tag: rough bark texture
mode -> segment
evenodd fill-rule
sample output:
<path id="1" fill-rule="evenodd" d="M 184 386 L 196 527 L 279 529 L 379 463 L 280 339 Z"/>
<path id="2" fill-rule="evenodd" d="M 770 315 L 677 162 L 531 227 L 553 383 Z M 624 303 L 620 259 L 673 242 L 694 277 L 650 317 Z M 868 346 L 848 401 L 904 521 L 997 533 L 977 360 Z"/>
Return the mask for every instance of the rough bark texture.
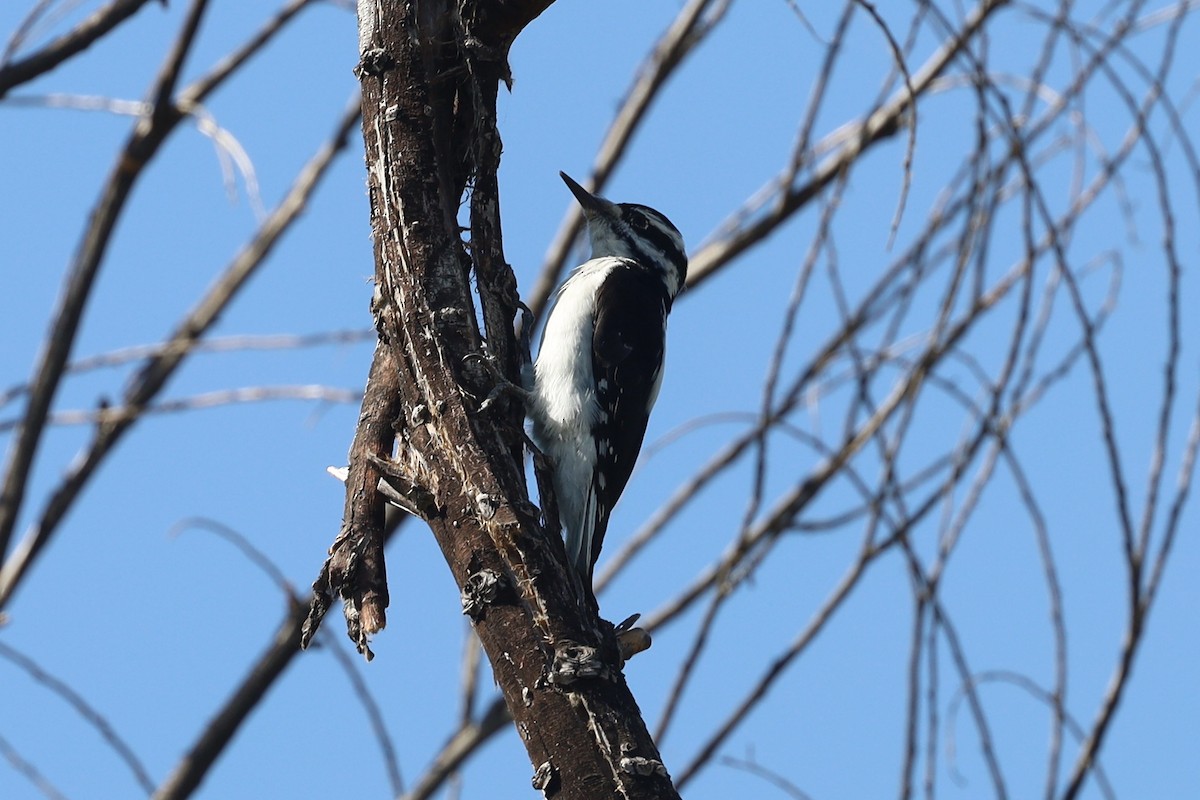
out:
<path id="1" fill-rule="evenodd" d="M 535 769 L 533 784 L 549 798 L 672 798 L 677 796 L 622 674 L 612 626 L 598 619 L 589 596 L 567 569 L 561 539 L 545 533 L 526 489 L 522 464 L 521 410 L 501 402 L 479 411 L 497 380 L 479 356 L 486 353 L 494 367 L 515 380 L 519 353 L 512 333 L 518 298 L 513 275 L 502 254 L 496 176 L 501 146 L 494 122 L 497 85 L 508 78 L 506 54 L 514 36 L 551 1 L 461 3 L 450 0 L 359 0 L 363 122 L 378 285 L 374 309 L 381 338 L 351 456 L 345 522 L 319 581 L 305 640 L 335 598 L 344 602 L 350 634 L 367 655 L 367 637 L 383 627 L 387 598 L 379 536 L 380 498 L 370 490 L 381 476 L 427 520 L 445 556 Z M 458 220 L 460 201 L 470 186 L 470 247 L 462 242 Z M 474 271 L 484 329 L 480 332 L 469 278 Z"/>

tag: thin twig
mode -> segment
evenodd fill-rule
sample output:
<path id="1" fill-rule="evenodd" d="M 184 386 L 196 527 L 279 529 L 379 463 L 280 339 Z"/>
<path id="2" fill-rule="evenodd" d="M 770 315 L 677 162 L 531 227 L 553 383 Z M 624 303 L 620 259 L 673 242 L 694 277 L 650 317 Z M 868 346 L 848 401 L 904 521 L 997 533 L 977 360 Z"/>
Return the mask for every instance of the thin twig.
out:
<path id="1" fill-rule="evenodd" d="M 94 208 L 78 252 L 70 268 L 36 367 L 24 416 L 15 440 L 8 450 L 0 493 L 0 558 L 5 556 L 25 495 L 26 483 L 42 437 L 45 420 L 57 390 L 95 280 L 117 221 L 144 165 L 157 151 L 159 146 L 179 119 L 169 111 L 173 106 L 159 106 L 139 121 L 119 156 Z M 207 6 L 207 0 L 193 0 L 181 30 L 153 85 L 150 96 L 163 101 L 173 89 L 184 59 L 194 43 L 199 24 Z M 9 581 L 0 576 L 0 608 L 11 593 Z"/>
<path id="2" fill-rule="evenodd" d="M 44 423 L 49 426 L 87 425 L 104 427 L 133 421 L 142 417 L 174 413 L 182 413 L 225 406 L 285 400 L 301 400 L 332 404 L 355 404 L 361 401 L 362 391 L 317 385 L 266 386 L 221 390 L 145 405 L 140 407 L 127 405 L 103 407 L 95 410 L 65 410 L 52 413 Z M 0 420 L 0 434 L 19 426 L 19 419 Z"/>
<path id="3" fill-rule="evenodd" d="M 161 390 L 190 352 L 189 344 L 198 341 L 262 264 L 283 235 L 300 215 L 336 157 L 346 146 L 361 113 L 355 101 L 342 115 L 332 136 L 303 168 L 285 197 L 259 229 L 254 237 L 177 327 L 163 353 L 149 361 L 132 380 L 121 401 L 127 409 L 144 409 Z M 81 457 L 73 461 L 68 473 L 53 493 L 41 517 L 16 551 L 9 557 L 0 573 L 0 608 L 7 602 L 27 569 L 55 530 L 87 481 L 120 438 L 140 419 L 141 415 L 130 415 L 99 426 L 94 440 Z M 63 364 L 59 363 L 54 382 L 61 377 Z M 44 409 L 38 425 L 42 428 L 46 415 Z M 24 481 L 12 481 L 23 492 Z M 22 426 L 22 435 L 29 429 Z"/>
<path id="4" fill-rule="evenodd" d="M 23 40 L 22 27 L 15 32 L 0 60 L 0 98 L 4 97 L 11 89 L 55 68 L 68 59 L 86 49 L 147 4 L 151 0 L 114 0 L 107 5 L 97 10 L 70 32 L 58 38 L 40 50 L 16 61 L 10 60 Z M 33 19 L 32 13 L 27 19 Z"/>
<path id="5" fill-rule="evenodd" d="M 117 733 L 108 719 L 65 682 L 46 671 L 31 658 L 0 640 L 0 656 L 24 671 L 31 679 L 45 687 L 64 701 L 82 717 L 86 723 L 96 730 L 121 761 L 125 763 L 137 783 L 147 792 L 153 791 L 154 781 L 130 745 Z"/>
<path id="6" fill-rule="evenodd" d="M 356 697 L 366 713 L 380 751 L 388 777 L 392 797 L 399 797 L 404 792 L 404 784 L 395 747 L 387 728 L 383 712 L 360 672 L 360 665 L 344 651 L 340 644 L 332 640 L 331 635 L 322 636 L 322 645 L 330 651 L 348 679 Z"/>
<path id="7" fill-rule="evenodd" d="M 259 350 L 289 350 L 334 345 L 356 344 L 367 341 L 374 341 L 378 334 L 372 329 L 338 330 L 305 335 L 283 334 L 251 335 L 234 335 L 210 338 L 193 343 L 167 342 L 126 347 L 79 359 L 68 364 L 65 369 L 66 375 L 75 375 L 106 368 L 114 368 L 133 362 L 168 354 L 172 348 L 180 352 L 190 351 L 193 355 L 209 353 L 243 352 Z M 0 394 L 0 407 L 29 392 L 28 384 L 15 384 Z"/>
<path id="8" fill-rule="evenodd" d="M 16 772 L 23 776 L 48 800 L 67 800 L 66 796 L 60 791 L 38 770 L 36 766 L 23 757 L 4 737 L 0 735 L 0 754 Z"/>

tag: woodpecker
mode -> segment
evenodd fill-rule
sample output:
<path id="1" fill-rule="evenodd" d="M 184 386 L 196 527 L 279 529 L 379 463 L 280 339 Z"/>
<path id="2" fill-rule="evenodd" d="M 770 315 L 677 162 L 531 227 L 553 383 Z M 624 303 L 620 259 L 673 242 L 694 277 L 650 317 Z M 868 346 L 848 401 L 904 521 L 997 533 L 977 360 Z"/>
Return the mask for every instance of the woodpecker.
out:
<path id="1" fill-rule="evenodd" d="M 584 210 L 593 257 L 574 269 L 557 293 L 544 329 L 533 373 L 531 420 L 534 440 L 553 464 L 553 483 L 569 560 L 589 588 L 611 513 L 633 470 L 662 381 L 667 319 L 674 300 L 683 287 L 687 270 L 686 253 L 680 232 L 662 213 L 642 205 L 610 202 L 587 191 L 564 173 L 559 174 Z"/>

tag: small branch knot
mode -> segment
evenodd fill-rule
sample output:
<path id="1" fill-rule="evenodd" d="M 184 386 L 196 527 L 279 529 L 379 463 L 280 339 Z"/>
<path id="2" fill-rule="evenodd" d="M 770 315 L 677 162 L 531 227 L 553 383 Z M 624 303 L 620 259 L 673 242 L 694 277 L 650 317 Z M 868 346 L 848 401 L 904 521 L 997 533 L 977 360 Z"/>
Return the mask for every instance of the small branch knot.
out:
<path id="1" fill-rule="evenodd" d="M 547 680 L 550 684 L 561 687 L 569 686 L 579 680 L 596 678 L 611 679 L 611 668 L 601 660 L 598 648 L 569 641 L 561 644 L 555 648 L 553 659 L 547 675 Z"/>
<path id="2" fill-rule="evenodd" d="M 410 410 L 409 417 L 410 422 L 413 426 L 417 426 L 425 424 L 429 422 L 431 418 L 429 407 L 422 403 L 415 406 Z"/>
<path id="3" fill-rule="evenodd" d="M 558 769 L 552 765 L 550 761 L 545 761 L 536 770 L 532 778 L 531 782 L 534 789 L 542 792 L 544 796 L 548 797 L 559 789 L 559 776 Z"/>
<path id="4" fill-rule="evenodd" d="M 481 520 L 490 520 L 494 518 L 500 505 L 500 499 L 494 495 L 482 492 L 476 494 L 474 499 L 477 512 Z"/>
<path id="5" fill-rule="evenodd" d="M 656 776 L 664 778 L 668 777 L 667 770 L 661 761 L 638 756 L 620 758 L 618 768 L 625 773 L 643 777 Z"/>
<path id="6" fill-rule="evenodd" d="M 460 594 L 460 598 L 463 613 L 474 618 L 481 614 L 486 606 L 494 603 L 507 584 L 503 576 L 494 570 L 484 569 L 469 576 Z"/>
<path id="7" fill-rule="evenodd" d="M 395 59 L 384 48 L 374 47 L 363 51 L 358 64 L 354 69 L 355 76 L 361 80 L 365 76 L 378 76 L 396 66 Z"/>

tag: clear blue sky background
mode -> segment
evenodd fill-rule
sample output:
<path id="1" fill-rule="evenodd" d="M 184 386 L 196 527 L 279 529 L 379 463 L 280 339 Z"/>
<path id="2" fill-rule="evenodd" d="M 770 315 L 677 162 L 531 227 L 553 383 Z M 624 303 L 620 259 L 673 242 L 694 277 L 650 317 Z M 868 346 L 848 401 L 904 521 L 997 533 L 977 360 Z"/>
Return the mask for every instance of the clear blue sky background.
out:
<path id="1" fill-rule="evenodd" d="M 2 637 L 88 698 L 161 781 L 266 645 L 285 608 L 277 589 L 227 543 L 199 530 L 167 536 L 181 519 L 208 516 L 245 534 L 302 590 L 310 583 L 339 524 L 343 493 L 323 468 L 344 461 L 358 408 L 280 401 L 147 419 L 107 463 L 14 600 Z M 784 0 L 743 0 L 663 96 L 606 194 L 664 209 L 693 246 L 783 165 L 823 53 Z M 883 559 L 866 584 L 721 753 L 759 761 L 820 800 L 890 796 L 898 788 L 912 596 L 901 559 Z M 512 52 L 515 90 L 501 99 L 505 248 L 522 288 L 529 288 L 570 199 L 556 171 L 586 177 L 597 144 L 643 54 L 682 4 L 674 0 L 560 0 L 524 33 Z M 243 189 L 230 200 L 210 141 L 191 128 L 175 135 L 139 184 L 106 261 L 74 354 L 78 357 L 161 340 L 256 227 Z M 0 385 L 26 380 L 84 220 L 132 122 L 125 116 L 0 105 Z M 1070 653 L 1069 711 L 1090 722 L 1116 661 L 1125 580 L 1088 377 L 1080 368 L 1024 421 L 1015 439 L 1048 518 L 1064 586 Z M 669 372 L 647 441 L 708 413 L 757 411 L 772 342 L 816 221 L 811 210 L 722 276 L 683 298 L 672 319 Z M 364 714 L 335 659 L 319 649 L 300 658 L 237 737 L 200 792 L 206 798 L 387 796 L 387 779 Z M 1136 673 L 1101 759 L 1119 798 L 1200 798 L 1200 644 L 1197 513 L 1191 502 Z M 208 109 L 252 157 L 265 204 L 274 206 L 356 89 L 354 14 L 318 4 L 212 100 Z M 357 668 L 383 708 L 406 780 L 418 776 L 455 724 L 463 629 L 456 593 L 432 539 L 414 525 L 389 550 L 390 626 L 375 642 L 376 661 Z M 357 142 L 331 172 L 308 212 L 217 326 L 216 335 L 298 333 L 367 327 L 372 265 L 361 153 Z M 859 531 L 790 539 L 726 615 L 678 720 L 661 744 L 667 767 L 680 767 L 770 661 L 805 624 L 853 559 Z M 943 588 L 975 670 L 1014 669 L 1048 685 L 1053 669 L 1045 595 L 1033 539 L 1008 478 L 989 492 Z M 1111 198 L 1081 230 L 1070 252 L 1081 261 L 1118 248 L 1125 268 L 1119 311 L 1102 336 L 1135 509 L 1143 496 L 1164 350 L 1164 276 L 1150 184 L 1133 178 L 1127 188 L 1141 227 L 1133 244 Z M 108 748 L 63 702 L 0 660 L 0 733 L 71 798 L 133 797 L 140 790 Z M 609 617 L 654 609 L 719 554 L 745 511 L 747 479 L 737 472 L 686 514 L 601 600 Z M 140 98 L 180 23 L 183 1 L 154 6 L 82 57 L 18 92 Z M 233 387 L 314 383 L 358 389 L 365 377 L 372 347 L 361 344 L 308 350 L 195 356 L 168 387 L 170 399 Z M 898 141 L 867 157 L 850 182 L 836 240 L 843 275 L 870 280 L 889 262 L 888 227 L 900 188 L 902 148 Z M 1012 798 L 1040 795 L 1050 716 L 1011 686 L 983 688 Z M 923 107 L 913 186 L 899 240 L 919 229 L 962 144 L 973 124 L 952 91 Z M 613 523 L 614 542 L 622 539 L 731 434 L 731 427 L 710 426 L 674 442 L 640 466 Z M 859 22 L 817 131 L 822 134 L 867 110 L 891 59 L 877 32 Z M 529 762 L 510 731 L 492 742 L 465 772 L 464 798 L 529 797 Z M 694 613 L 662 633 L 627 674 L 653 728 L 696 620 Z M 265 19 L 273 4 L 216 1 L 186 75 L 196 77 Z M 987 797 L 991 789 L 970 721 L 962 714 L 953 766 L 942 742 L 938 769 L 962 774 L 940 784 L 941 797 Z M 24 526 L 90 433 L 83 427 L 60 427 L 47 437 L 36 466 Z M 1176 173 L 1179 250 L 1186 265 L 1184 315 L 1198 308 L 1196 199 L 1185 174 Z M 759 778 L 716 763 L 685 793 L 690 799 L 785 796 Z M 1198 331 L 1186 317 L 1180 408 L 1167 467 L 1173 476 L 1197 392 Z M 120 393 L 126 370 L 82 374 L 65 382 L 56 407 L 83 410 Z M 804 360 L 838 323 L 827 292 L 801 316 L 791 363 Z M 999 63 L 1025 64 L 1040 41 L 1015 14 L 992 43 Z M 1101 93 L 1087 110 L 1108 148 L 1115 147 L 1129 122 L 1123 109 Z M 814 463 L 812 451 L 784 446 L 769 488 L 781 492 Z M 1169 84 L 1178 99 L 1195 89 L 1200 58 L 1185 46 Z M 917 427 L 943 448 L 965 429 L 961 410 Z M 28 782 L 0 761 L 0 797 L 38 797 Z M 11 31 L 29 3 L 0 5 L 0 31 Z M 831 28 L 826 4 L 800 3 L 824 36 Z M 1094 300 L 1107 288 L 1104 269 L 1085 287 Z M 842 422 L 835 410 L 811 421 L 833 432 Z M 1198 41 L 1200 26 L 1191 19 L 1180 41 Z M 997 251 L 1018 253 L 1017 228 Z M 1198 113 L 1188 106 L 1183 121 L 1195 133 Z M 345 650 L 336 618 L 326 628 Z"/>

